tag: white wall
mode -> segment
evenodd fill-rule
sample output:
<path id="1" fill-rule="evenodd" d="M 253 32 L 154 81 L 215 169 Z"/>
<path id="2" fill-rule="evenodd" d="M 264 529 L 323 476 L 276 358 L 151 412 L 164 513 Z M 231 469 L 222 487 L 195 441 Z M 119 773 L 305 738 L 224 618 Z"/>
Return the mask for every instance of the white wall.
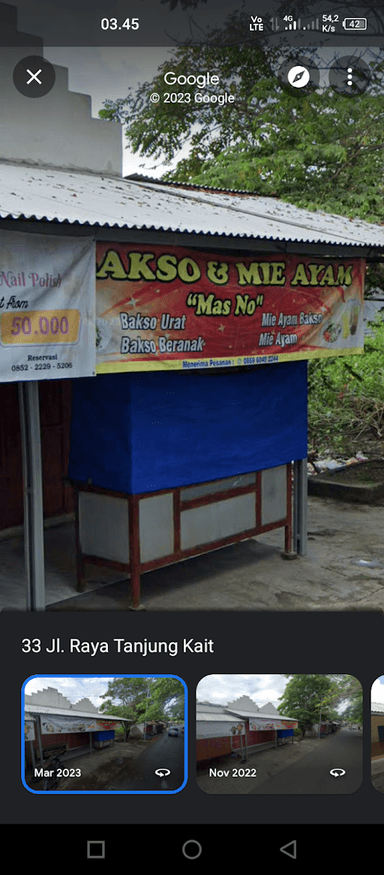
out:
<path id="1" fill-rule="evenodd" d="M 24 97 L 16 88 L 13 81 L 13 70 L 19 61 L 31 55 L 44 56 L 44 51 L 41 46 L 25 45 L 25 36 L 14 32 L 14 46 L 0 49 L 1 68 L 0 87 L 0 159 L 18 163 L 37 164 L 121 176 L 122 170 L 122 127 L 118 124 L 91 117 L 91 98 L 87 95 L 68 91 L 68 68 L 54 65 L 56 80 L 54 87 L 46 96 L 38 98 Z M 6 17 L 7 7 L 0 3 L 0 28 Z"/>
<path id="2" fill-rule="evenodd" d="M 72 704 L 66 697 L 55 688 L 49 687 L 33 693 L 29 695 L 25 694 L 25 707 L 36 705 L 50 707 L 58 707 L 62 709 L 92 713 L 99 713 L 97 709 L 87 697 L 83 698 Z"/>

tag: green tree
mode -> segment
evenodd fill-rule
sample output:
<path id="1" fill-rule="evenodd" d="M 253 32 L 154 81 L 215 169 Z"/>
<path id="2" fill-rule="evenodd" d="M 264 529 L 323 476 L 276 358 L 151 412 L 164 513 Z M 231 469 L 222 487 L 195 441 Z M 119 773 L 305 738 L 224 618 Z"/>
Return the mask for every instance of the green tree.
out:
<path id="1" fill-rule="evenodd" d="M 379 316 L 373 325 L 374 333 L 365 337 L 364 354 L 353 357 L 310 361 L 308 368 L 309 402 L 308 417 L 309 449 L 321 454 L 326 449 L 336 452 L 341 452 L 349 455 L 363 448 L 365 441 L 382 442 L 384 433 L 384 325 Z"/>
<path id="2" fill-rule="evenodd" d="M 176 722 L 180 722 L 184 720 L 184 714 L 185 696 L 183 684 L 178 680 L 174 678 L 159 678 L 153 684 L 151 690 L 152 699 L 153 703 L 162 709 L 164 716 L 168 719 L 172 719 Z"/>
<path id="3" fill-rule="evenodd" d="M 100 697 L 105 700 L 101 706 L 100 710 L 110 714 L 114 714 L 135 721 L 139 721 L 146 707 L 149 689 L 151 684 L 151 678 L 122 678 L 118 677 L 108 682 L 108 687 L 106 692 Z"/>
<path id="4" fill-rule="evenodd" d="M 333 678 L 337 685 L 337 692 L 335 695 L 334 702 L 337 706 L 339 710 L 338 715 L 339 718 L 351 720 L 357 722 L 362 723 L 363 719 L 363 692 L 361 684 L 354 676 L 346 675 L 334 675 Z M 346 707 L 341 707 L 346 704 Z"/>
<path id="5" fill-rule="evenodd" d="M 171 718 L 180 720 L 184 719 L 184 688 L 179 680 L 171 678 L 116 678 L 108 682 L 107 692 L 101 697 L 105 699 L 100 709 L 106 713 L 126 718 L 134 722 L 167 720 Z"/>
<path id="6" fill-rule="evenodd" d="M 326 675 L 286 675 L 289 679 L 282 697 L 278 700 L 282 703 L 278 707 L 280 714 L 298 719 L 298 725 L 304 738 L 306 731 L 312 728 L 320 719 L 324 720 L 329 719 L 331 706 L 337 693 L 337 684 L 332 678 Z"/>
<path id="7" fill-rule="evenodd" d="M 384 119 L 383 88 L 384 50 L 363 55 L 371 67 L 371 83 L 365 93 L 353 98 L 338 94 L 328 86 L 309 95 L 288 93 L 277 76 L 282 60 L 292 55 L 292 50 L 252 44 L 234 45 L 236 33 L 245 33 L 243 12 L 231 15 L 221 33 L 209 31 L 203 45 L 177 46 L 151 82 L 146 82 L 117 101 L 106 100 L 100 115 L 104 118 L 126 123 L 126 137 L 131 148 L 144 156 L 177 164 L 164 175 L 165 179 L 227 189 L 237 189 L 274 197 L 301 207 L 384 224 Z M 309 449 L 348 453 L 363 448 L 352 444 L 355 439 L 382 439 L 384 422 L 383 381 L 383 333 L 379 330 L 372 342 L 367 340 L 363 358 L 314 360 L 309 363 Z M 209 93 L 227 93 L 235 97 L 235 101 L 220 107 L 214 103 L 194 103 L 195 85 L 167 85 L 163 75 L 170 70 L 177 76 L 198 75 L 207 70 L 219 76 L 219 85 L 209 86 Z M 384 288 L 384 262 L 367 265 L 366 293 L 375 288 Z M 180 91 L 190 96 L 190 102 L 163 103 L 164 92 L 177 96 Z M 320 49 L 311 53 L 318 65 L 324 67 L 323 54 Z M 157 104 L 148 99 L 153 91 L 162 97 Z M 298 2 L 293 14 L 303 13 L 303 5 Z M 190 149 L 184 158 L 179 153 L 187 144 Z M 190 4 L 189 0 L 181 0 L 185 10 Z"/>
<path id="8" fill-rule="evenodd" d="M 293 52 L 287 48 L 283 55 L 278 48 L 250 46 L 216 46 L 208 42 L 202 46 L 179 46 L 173 51 L 171 59 L 163 63 L 153 81 L 142 83 L 137 91 L 114 101 L 106 100 L 100 117 L 127 123 L 126 136 L 131 148 L 144 156 L 172 161 L 187 144 L 190 152 L 166 176 L 171 179 L 227 189 L 242 189 L 262 195 L 275 196 L 300 206 L 378 222 L 384 220 L 383 191 L 384 108 L 380 89 L 383 71 L 383 53 L 370 57 L 372 83 L 366 92 L 351 99 L 327 87 L 306 96 L 286 91 L 276 75 L 283 59 Z M 219 84 L 202 89 L 218 95 L 226 92 L 234 97 L 234 103 L 195 103 L 196 84 L 166 84 L 164 74 L 171 70 L 176 76 L 201 75 L 202 70 L 218 75 Z M 175 102 L 164 103 L 164 92 L 174 95 Z M 159 103 L 152 103 L 149 96 L 153 91 L 160 95 Z M 321 50 L 311 51 L 323 68 Z M 184 95 L 182 103 L 177 100 L 178 92 Z"/>
<path id="9" fill-rule="evenodd" d="M 362 724 L 363 720 L 363 707 L 362 694 L 359 700 L 355 700 L 348 705 L 341 715 L 342 719 L 350 722 Z"/>
<path id="10" fill-rule="evenodd" d="M 276 196 L 299 207 L 377 222 L 384 222 L 384 121 L 383 88 L 384 50 L 365 54 L 364 58 L 371 69 L 371 83 L 365 92 L 352 98 L 338 94 L 329 86 L 308 95 L 292 93 L 283 87 L 277 74 L 284 59 L 296 57 L 293 49 L 247 45 L 218 45 L 218 31 L 211 31 L 203 45 L 177 46 L 169 59 L 163 63 L 154 79 L 116 100 L 106 100 L 100 114 L 102 118 L 126 123 L 125 134 L 130 148 L 141 155 L 167 163 L 176 161 L 176 166 L 163 175 L 166 180 L 193 183 L 215 188 L 243 190 L 266 196 Z M 234 102 L 219 106 L 215 103 L 195 103 L 196 85 L 166 84 L 163 75 L 171 70 L 175 76 L 198 76 L 203 70 L 219 76 L 219 84 L 203 89 L 217 95 L 225 92 L 234 97 Z M 220 37 L 225 42 L 227 32 L 232 41 L 240 20 L 243 33 L 247 32 L 241 13 L 233 13 Z M 366 285 L 368 289 L 384 283 L 383 263 L 368 268 Z M 332 63 L 318 50 L 305 50 L 322 69 Z M 153 103 L 149 98 L 153 91 L 161 96 L 158 103 Z M 164 103 L 164 92 L 168 93 L 177 101 Z M 181 150 L 188 145 L 186 157 L 181 157 Z M 184 95 L 183 103 L 176 100 L 179 93 Z"/>
<path id="11" fill-rule="evenodd" d="M 361 722 L 363 717 L 362 710 L 363 695 L 361 684 L 355 677 L 348 675 L 287 675 L 288 681 L 283 696 L 278 700 L 282 703 L 278 706 L 279 712 L 284 715 L 297 718 L 303 737 L 306 731 L 321 720 L 346 719 L 351 719 Z M 347 712 L 341 707 L 347 702 Z M 354 716 L 350 718 L 344 716 L 350 713 Z"/>

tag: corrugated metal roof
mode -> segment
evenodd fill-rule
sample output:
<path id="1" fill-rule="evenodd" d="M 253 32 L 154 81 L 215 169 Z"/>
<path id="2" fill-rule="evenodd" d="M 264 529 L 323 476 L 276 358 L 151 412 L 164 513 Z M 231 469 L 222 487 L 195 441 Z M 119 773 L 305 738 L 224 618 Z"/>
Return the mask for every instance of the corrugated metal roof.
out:
<path id="1" fill-rule="evenodd" d="M 153 230 L 238 238 L 362 247 L 384 250 L 384 226 L 349 219 L 320 212 L 310 212 L 272 198 L 241 194 L 183 188 L 175 186 L 135 181 L 44 167 L 33 167 L 0 162 L 0 217 L 44 220 L 95 226 Z"/>
<path id="2" fill-rule="evenodd" d="M 264 720 L 281 720 L 297 722 L 296 718 L 289 717 L 282 715 L 274 713 L 270 714 L 264 712 L 258 711 L 251 712 L 243 710 L 233 711 L 232 709 L 226 713 L 232 714 L 241 718 L 245 720 L 255 719 L 263 721 Z"/>
<path id="3" fill-rule="evenodd" d="M 107 720 L 129 722 L 133 722 L 124 718 L 97 712 L 90 712 L 73 709 L 63 709 L 59 707 L 38 705 L 25 705 L 24 713 L 25 719 L 30 720 L 33 715 L 46 715 L 66 717 L 83 718 L 102 720 Z"/>
<path id="4" fill-rule="evenodd" d="M 231 720 L 235 717 L 239 717 L 245 720 L 254 719 L 267 721 L 275 719 L 292 721 L 297 722 L 296 718 L 288 717 L 275 712 L 270 714 L 258 709 L 256 705 L 254 711 L 245 710 L 241 708 L 235 709 L 220 705 L 212 706 L 208 703 L 197 703 L 196 714 L 197 721 L 207 721 L 214 722 L 223 721 L 227 722 Z"/>
<path id="5" fill-rule="evenodd" d="M 373 703 L 372 701 L 371 706 L 371 713 L 383 713 L 384 715 L 384 703 Z"/>
<path id="6" fill-rule="evenodd" d="M 202 702 L 196 701 L 196 711 L 202 710 L 206 710 L 210 713 L 223 713 L 225 706 L 217 703 L 211 703 L 206 701 Z"/>
<path id="7" fill-rule="evenodd" d="M 227 724 L 233 722 L 233 715 L 226 713 L 219 713 L 205 712 L 204 711 L 196 713 L 196 718 L 197 722 L 209 722 L 213 723 L 222 722 Z"/>
<path id="8" fill-rule="evenodd" d="M 209 186 L 205 184 L 191 183 L 178 181 L 164 180 L 160 178 L 151 176 L 144 174 L 133 173 L 125 176 L 125 178 L 129 180 L 147 183 L 160 184 L 165 187 L 180 188 L 188 190 L 207 191 L 211 191 L 221 193 L 226 193 L 249 196 L 250 195 L 254 197 L 259 196 L 258 192 L 251 192 L 245 189 L 240 189 L 226 188 L 215 186 Z"/>

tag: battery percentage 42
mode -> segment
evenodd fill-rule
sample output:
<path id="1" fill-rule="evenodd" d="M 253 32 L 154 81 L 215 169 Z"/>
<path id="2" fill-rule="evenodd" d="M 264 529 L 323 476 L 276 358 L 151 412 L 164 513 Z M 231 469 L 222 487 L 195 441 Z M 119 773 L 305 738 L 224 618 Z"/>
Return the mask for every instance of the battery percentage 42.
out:
<path id="1" fill-rule="evenodd" d="M 347 31 L 362 31 L 367 29 L 367 18 L 345 18 L 342 23 L 343 28 Z"/>

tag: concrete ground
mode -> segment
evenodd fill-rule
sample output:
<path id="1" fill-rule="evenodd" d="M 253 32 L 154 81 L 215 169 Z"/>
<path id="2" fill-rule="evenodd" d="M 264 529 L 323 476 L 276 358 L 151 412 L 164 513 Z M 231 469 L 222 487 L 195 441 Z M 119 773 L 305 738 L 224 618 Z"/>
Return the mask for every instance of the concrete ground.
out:
<path id="1" fill-rule="evenodd" d="M 308 554 L 290 562 L 281 559 L 285 532 L 279 530 L 142 575 L 141 582 L 141 599 L 144 609 L 154 611 L 181 610 L 266 610 L 270 611 L 347 610 L 384 610 L 384 501 L 379 505 L 347 504 L 327 498 L 309 497 L 308 502 Z M 74 523 L 70 522 L 45 530 L 46 602 L 48 610 L 128 610 L 131 604 L 129 580 L 120 573 L 90 565 L 86 566 L 87 592 L 80 594 L 76 593 Z M 0 541 L 0 603 L 3 610 L 25 610 L 24 539 L 20 536 Z"/>
<path id="2" fill-rule="evenodd" d="M 360 786 L 362 778 L 362 744 L 363 732 L 343 729 L 337 733 L 321 738 L 305 738 L 267 749 L 250 752 L 244 764 L 240 757 L 234 758 L 230 756 L 217 758 L 205 767 L 197 769 L 197 783 L 201 790 L 213 795 L 272 793 L 331 793 L 340 794 L 353 792 Z M 337 781 L 329 775 L 329 769 L 342 766 L 348 774 L 349 782 Z M 256 777 L 233 775 L 233 768 L 239 770 L 256 769 Z M 223 776 L 210 776 L 210 768 L 229 773 Z"/>
<path id="3" fill-rule="evenodd" d="M 59 758 L 65 768 L 80 770 L 81 777 L 65 777 L 59 780 L 57 790 L 105 790 L 109 782 L 131 764 L 143 751 L 149 745 L 156 741 L 156 737 L 147 741 L 141 740 L 129 739 L 125 742 L 117 742 L 112 746 L 102 750 L 93 749 L 92 754 L 82 749 L 80 754 L 73 751 Z M 43 780 L 34 778 L 32 766 L 26 772 L 25 780 L 28 786 L 35 791 L 43 791 Z M 40 768 L 40 762 L 37 758 L 36 769 Z"/>

